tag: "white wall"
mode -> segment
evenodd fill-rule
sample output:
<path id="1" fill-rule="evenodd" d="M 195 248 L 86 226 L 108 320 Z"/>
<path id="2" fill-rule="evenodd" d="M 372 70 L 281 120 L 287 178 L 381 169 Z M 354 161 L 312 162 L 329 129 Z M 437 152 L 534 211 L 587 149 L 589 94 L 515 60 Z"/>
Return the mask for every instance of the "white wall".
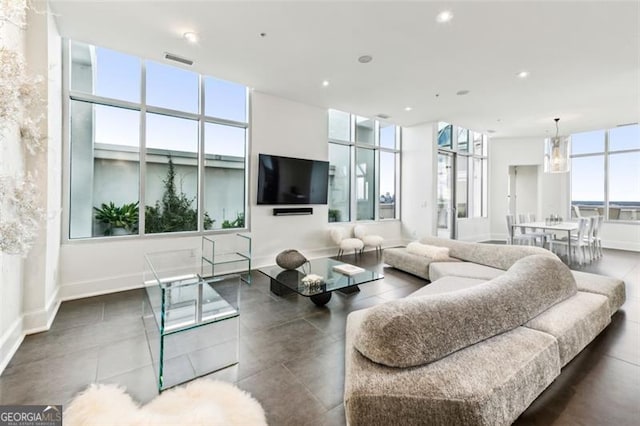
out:
<path id="1" fill-rule="evenodd" d="M 465 219 L 458 219 L 457 224 L 457 239 L 464 241 L 471 241 L 475 242 L 482 241 L 486 241 L 491 239 L 490 224 L 489 218 L 469 218 Z"/>
<path id="2" fill-rule="evenodd" d="M 0 253 L 0 374 L 6 366 L 18 347 L 26 333 L 43 330 L 50 326 L 58 306 L 57 294 L 58 286 L 57 277 L 60 221 L 61 137 L 61 105 L 60 40 L 53 18 L 48 13 L 29 13 L 26 32 L 11 24 L 0 25 L 1 46 L 22 53 L 27 61 L 28 73 L 44 76 L 42 97 L 45 101 L 43 111 L 46 115 L 41 128 L 42 134 L 47 136 L 47 149 L 33 156 L 27 154 L 21 143 L 17 126 L 3 122 L 2 127 L 3 134 L 0 138 L 0 175 L 20 176 L 29 171 L 33 173 L 40 192 L 38 201 L 46 213 L 46 219 L 42 221 L 34 247 L 25 259 Z"/>
<path id="3" fill-rule="evenodd" d="M 436 123 L 427 123 L 419 125 L 403 128 L 401 186 L 401 200 L 402 228 L 404 239 L 415 240 L 425 236 L 435 235 L 435 223 L 434 219 L 436 212 L 435 196 L 436 190 L 435 186 L 437 169 L 436 158 L 436 150 L 434 146 Z"/>
<path id="4" fill-rule="evenodd" d="M 23 260 L 18 256 L 7 255 L 0 252 L 0 374 L 23 339 L 22 308 L 22 294 Z M 0 127 L 1 134 L 0 139 L 0 175 L 13 176 L 24 172 L 25 167 L 19 135 L 18 126 L 3 120 Z M 0 26 L 0 47 L 18 51 L 24 55 L 26 51 L 24 34 L 13 25 L 5 23 Z"/>
<path id="5" fill-rule="evenodd" d="M 41 130 L 47 137 L 47 149 L 32 156 L 27 156 L 27 169 L 36 171 L 36 178 L 40 192 L 40 203 L 44 208 L 47 216 L 40 223 L 39 235 L 26 261 L 29 266 L 24 272 L 24 291 L 23 304 L 25 333 L 47 330 L 53 320 L 59 303 L 57 298 L 58 286 L 57 272 L 58 268 L 60 240 L 61 172 L 61 75 L 61 41 L 53 18 L 50 13 L 30 12 L 28 16 L 27 47 L 27 60 L 31 72 L 45 76 L 45 93 L 43 98 L 47 99 L 47 108 L 42 108 L 46 114 Z"/>

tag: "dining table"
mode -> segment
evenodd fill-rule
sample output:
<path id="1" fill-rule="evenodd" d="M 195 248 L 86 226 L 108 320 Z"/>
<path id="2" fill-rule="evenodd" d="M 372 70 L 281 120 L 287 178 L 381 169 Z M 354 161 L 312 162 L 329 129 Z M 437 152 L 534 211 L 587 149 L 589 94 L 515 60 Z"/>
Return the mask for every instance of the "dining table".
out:
<path id="1" fill-rule="evenodd" d="M 556 231 L 559 233 L 567 232 L 567 242 L 568 246 L 567 251 L 567 262 L 570 266 L 572 264 L 571 245 L 571 233 L 578 230 L 578 222 L 569 222 L 551 223 L 543 221 L 538 221 L 534 222 L 526 222 L 512 225 L 512 231 L 515 233 L 516 228 L 527 229 L 550 231 Z"/>

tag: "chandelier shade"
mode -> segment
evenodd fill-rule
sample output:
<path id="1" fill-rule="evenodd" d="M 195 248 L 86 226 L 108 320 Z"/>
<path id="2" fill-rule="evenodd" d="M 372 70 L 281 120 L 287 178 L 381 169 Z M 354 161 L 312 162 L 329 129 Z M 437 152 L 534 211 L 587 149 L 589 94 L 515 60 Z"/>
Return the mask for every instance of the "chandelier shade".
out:
<path id="1" fill-rule="evenodd" d="M 570 154 L 570 136 L 558 136 L 558 118 L 556 118 L 556 136 L 547 138 L 545 139 L 544 162 L 544 172 L 549 173 L 564 173 L 569 172 L 570 168 L 569 154 Z"/>

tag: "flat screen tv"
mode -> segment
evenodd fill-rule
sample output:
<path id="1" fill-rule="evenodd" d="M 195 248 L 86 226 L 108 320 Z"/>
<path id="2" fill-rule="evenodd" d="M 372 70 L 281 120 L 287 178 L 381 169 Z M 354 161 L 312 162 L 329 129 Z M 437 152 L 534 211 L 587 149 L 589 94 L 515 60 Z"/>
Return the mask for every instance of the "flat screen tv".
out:
<path id="1" fill-rule="evenodd" d="M 263 154 L 259 154 L 258 189 L 257 204 L 268 205 L 316 204 L 327 204 L 328 180 L 329 162 Z"/>

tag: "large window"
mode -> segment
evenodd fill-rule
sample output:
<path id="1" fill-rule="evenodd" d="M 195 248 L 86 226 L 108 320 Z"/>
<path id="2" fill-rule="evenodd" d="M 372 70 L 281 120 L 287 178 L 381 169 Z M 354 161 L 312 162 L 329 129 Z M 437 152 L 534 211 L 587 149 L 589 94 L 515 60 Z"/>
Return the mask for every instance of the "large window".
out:
<path id="1" fill-rule="evenodd" d="M 354 220 L 394 219 L 398 217 L 397 198 L 399 187 L 398 175 L 400 156 L 400 128 L 391 124 L 330 109 L 328 115 L 330 172 L 329 177 L 329 222 L 348 222 Z"/>
<path id="2" fill-rule="evenodd" d="M 66 56 L 69 84 L 70 147 L 69 182 L 69 239 L 122 235 L 202 231 L 229 228 L 243 228 L 246 204 L 247 120 L 247 87 L 201 75 L 181 68 L 145 60 L 87 44 L 71 41 Z"/>
<path id="3" fill-rule="evenodd" d="M 488 211 L 487 207 L 488 199 L 487 191 L 488 183 L 487 174 L 488 161 L 487 154 L 488 150 L 487 135 L 444 122 L 439 122 L 437 138 L 439 150 L 444 154 L 454 155 L 455 159 L 455 182 L 449 184 L 455 186 L 448 191 L 455 194 L 455 210 L 458 218 L 486 217 Z M 440 200 L 439 210 L 446 208 Z M 444 217 L 444 212 L 439 211 L 438 216 Z"/>
<path id="4" fill-rule="evenodd" d="M 640 221 L 640 128 L 638 123 L 609 129 L 579 133 L 571 135 L 571 194 L 572 216 L 576 217 L 578 213 L 582 216 L 604 215 L 607 220 Z"/>

